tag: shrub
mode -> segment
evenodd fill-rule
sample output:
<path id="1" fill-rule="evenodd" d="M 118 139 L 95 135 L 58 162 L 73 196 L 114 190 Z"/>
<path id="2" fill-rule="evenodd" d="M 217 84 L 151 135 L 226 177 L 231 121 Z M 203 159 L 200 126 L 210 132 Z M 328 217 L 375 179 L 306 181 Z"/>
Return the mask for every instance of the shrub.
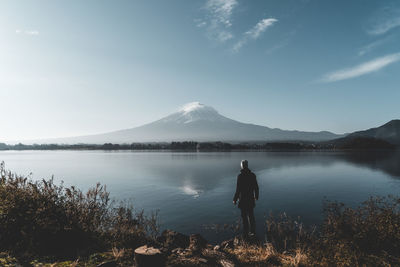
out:
<path id="1" fill-rule="evenodd" d="M 135 212 L 132 206 L 125 203 L 116 204 L 111 201 L 105 186 L 98 184 L 84 193 L 75 187 L 66 187 L 54 183 L 53 179 L 37 181 L 11 173 L 5 169 L 4 163 L 0 164 L 0 251 L 7 250 L 18 256 L 22 253 L 29 255 L 41 255 L 61 257 L 69 257 L 88 254 L 97 251 L 108 249 L 112 247 L 135 247 L 149 241 L 158 233 L 157 214 L 155 213 L 149 216 L 144 215 L 143 211 Z"/>
<path id="2" fill-rule="evenodd" d="M 271 215 L 267 220 L 267 226 L 266 230 L 267 240 L 274 248 L 278 252 L 282 253 L 298 251 L 305 251 L 309 257 L 310 265 L 325 266 L 400 266 L 400 198 L 390 196 L 386 197 L 372 197 L 355 208 L 346 207 L 342 202 L 324 202 L 324 220 L 321 226 L 305 229 L 302 223 L 289 217 L 284 213 L 277 217 Z"/>
<path id="3" fill-rule="evenodd" d="M 389 264 L 398 266 L 400 263 L 399 259 L 400 255 L 400 199 L 392 196 L 384 197 L 372 197 L 356 208 L 350 208 L 341 203 L 335 202 L 330 202 L 326 203 L 324 208 L 325 218 L 321 231 L 320 236 L 314 246 L 313 253 L 316 259 L 322 262 L 344 266 L 359 266 L 363 265 L 372 266 L 388 265 Z"/>

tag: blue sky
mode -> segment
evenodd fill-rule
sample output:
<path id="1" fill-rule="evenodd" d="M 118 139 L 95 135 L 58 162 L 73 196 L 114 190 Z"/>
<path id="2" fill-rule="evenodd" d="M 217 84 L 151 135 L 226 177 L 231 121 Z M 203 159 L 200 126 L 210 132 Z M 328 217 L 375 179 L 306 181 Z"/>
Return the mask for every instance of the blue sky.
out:
<path id="1" fill-rule="evenodd" d="M 392 119 L 400 119 L 400 1 L 329 1 L 207 0 L 131 1 L 127 0 L 11 1 L 0 1 L 0 107 L 1 121 L 0 140 L 8 140 L 71 136 L 98 133 L 137 126 L 157 119 L 177 110 L 186 103 L 196 101 L 213 106 L 222 114 L 234 119 L 278 128 L 315 131 L 326 130 L 341 133 L 378 126 Z"/>

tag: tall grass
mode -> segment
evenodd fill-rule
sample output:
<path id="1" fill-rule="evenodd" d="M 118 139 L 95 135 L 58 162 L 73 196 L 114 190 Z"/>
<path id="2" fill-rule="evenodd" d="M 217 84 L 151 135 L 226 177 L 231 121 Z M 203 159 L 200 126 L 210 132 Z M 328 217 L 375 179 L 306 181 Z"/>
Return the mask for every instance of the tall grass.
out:
<path id="1" fill-rule="evenodd" d="M 279 216 L 270 215 L 266 222 L 266 229 L 267 243 L 260 245 L 241 246 L 232 252 L 243 258 L 247 264 L 256 264 L 263 267 L 267 260 L 277 259 L 282 265 L 288 264 L 294 266 L 400 266 L 400 197 L 388 196 L 386 197 L 372 197 L 355 208 L 347 207 L 341 202 L 324 202 L 324 222 L 317 227 L 304 227 L 300 220 L 291 218 L 284 213 Z"/>
<path id="2" fill-rule="evenodd" d="M 135 211 L 132 206 L 126 203 L 116 203 L 111 200 L 105 186 L 98 184 L 85 193 L 73 186 L 56 185 L 52 179 L 48 180 L 34 181 L 26 177 L 20 176 L 6 170 L 4 162 L 0 164 L 0 251 L 9 251 L 15 255 L 25 254 L 22 256 L 41 255 L 59 257 L 74 257 L 117 247 L 133 248 L 152 241 L 158 233 L 157 213 L 147 216 L 141 211 Z"/>

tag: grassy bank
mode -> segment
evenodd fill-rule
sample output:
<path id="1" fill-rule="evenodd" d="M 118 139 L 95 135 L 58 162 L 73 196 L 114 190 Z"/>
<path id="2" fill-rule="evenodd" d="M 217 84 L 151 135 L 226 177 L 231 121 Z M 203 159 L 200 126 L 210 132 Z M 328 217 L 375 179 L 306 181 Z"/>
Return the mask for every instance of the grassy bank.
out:
<path id="1" fill-rule="evenodd" d="M 172 247 L 174 237 L 156 238 L 160 235 L 156 214 L 147 216 L 141 211 L 137 211 L 128 203 L 113 203 L 105 187 L 99 184 L 84 193 L 77 188 L 54 184 L 53 180 L 34 181 L 7 171 L 3 163 L 0 168 L 0 266 L 14 266 L 18 263 L 27 266 L 96 266 L 101 263 L 109 261 L 121 266 L 133 266 L 133 249 L 145 244 L 163 248 L 166 255 L 168 266 L 220 266 L 224 259 L 234 262 L 240 266 L 400 266 L 400 197 L 371 198 L 356 208 L 347 207 L 340 203 L 334 202 L 324 203 L 324 222 L 319 227 L 305 227 L 302 223 L 283 214 L 277 217 L 270 216 L 266 223 L 267 242 L 234 238 L 214 247 L 208 244 L 200 251 L 195 252 L 190 249 L 189 237 L 178 234 L 183 241 Z"/>

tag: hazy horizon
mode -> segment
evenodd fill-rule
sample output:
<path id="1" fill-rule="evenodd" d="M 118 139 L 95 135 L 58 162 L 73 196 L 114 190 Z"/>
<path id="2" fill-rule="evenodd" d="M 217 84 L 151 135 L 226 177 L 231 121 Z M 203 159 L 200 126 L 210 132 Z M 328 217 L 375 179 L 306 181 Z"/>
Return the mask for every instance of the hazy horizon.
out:
<path id="1" fill-rule="evenodd" d="M 38 1 L 20 0 L 0 2 L 0 59 L 0 92 L 2 121 L 0 142 L 79 136 L 104 133 L 144 125 L 171 114 L 188 102 L 197 101 L 213 107 L 226 117 L 243 122 L 288 130 L 311 131 L 328 131 L 340 134 L 379 126 L 391 120 L 400 118 L 398 103 L 400 93 L 398 89 L 400 65 L 400 3 L 396 1 L 260 1 L 220 0 L 186 1 L 181 0 L 165 1 L 79 1 L 57 2 L 46 0 Z"/>

